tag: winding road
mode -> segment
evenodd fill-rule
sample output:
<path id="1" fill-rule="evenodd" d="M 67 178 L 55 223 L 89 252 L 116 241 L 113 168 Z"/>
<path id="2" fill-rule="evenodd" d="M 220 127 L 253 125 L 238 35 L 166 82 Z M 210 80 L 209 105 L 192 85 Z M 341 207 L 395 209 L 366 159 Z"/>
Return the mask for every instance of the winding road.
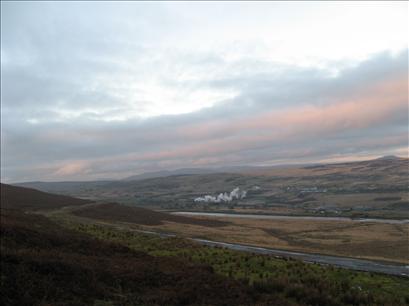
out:
<path id="1" fill-rule="evenodd" d="M 313 254 L 304 253 L 265 248 L 245 245 L 228 243 L 201 239 L 191 238 L 193 240 L 208 246 L 219 246 L 235 250 L 283 257 L 288 257 L 304 261 L 305 262 L 315 263 L 325 265 L 330 265 L 359 271 L 374 272 L 409 277 L 409 266 L 385 264 L 367 260 L 356 259 L 352 258 Z"/>
<path id="2" fill-rule="evenodd" d="M 409 277 L 409 266 L 389 264 L 366 260 L 346 257 L 331 256 L 325 255 L 304 253 L 300 252 L 287 251 L 276 249 L 266 248 L 240 244 L 222 242 L 196 238 L 186 238 L 204 245 L 215 247 L 216 246 L 234 250 L 275 256 L 280 257 L 285 257 L 297 259 L 305 262 L 326 265 L 331 265 L 343 268 L 360 271 L 381 273 L 399 276 Z M 135 231 L 148 234 L 158 235 L 162 237 L 177 237 L 177 235 L 169 233 L 161 233 L 152 231 L 134 230 Z"/>

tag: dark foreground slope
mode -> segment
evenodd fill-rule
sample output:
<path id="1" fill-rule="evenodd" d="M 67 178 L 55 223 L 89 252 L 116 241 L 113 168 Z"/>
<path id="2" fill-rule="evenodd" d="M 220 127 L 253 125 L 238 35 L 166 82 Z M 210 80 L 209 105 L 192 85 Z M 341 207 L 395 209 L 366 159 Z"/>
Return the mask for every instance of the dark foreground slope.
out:
<path id="1" fill-rule="evenodd" d="M 67 222 L 55 216 L 58 224 L 38 214 L 29 214 L 19 210 L 2 208 L 0 212 L 1 256 L 0 278 L 1 284 L 0 305 L 193 305 L 315 305 L 319 306 L 334 305 L 406 305 L 409 300 L 401 287 L 407 284 L 403 279 L 345 271 L 257 255 L 201 246 L 180 238 L 164 239 L 155 236 L 139 234 L 106 226 L 89 223 L 84 219 L 73 218 Z M 117 207 L 123 216 L 129 214 L 129 210 L 109 204 L 103 214 L 110 215 Z M 135 219 L 140 212 L 142 219 L 151 215 L 150 211 L 131 210 Z M 5 198 L 12 207 L 16 207 L 14 201 L 20 197 L 11 197 L 12 193 L 6 193 Z M 154 215 L 156 221 L 167 218 L 167 214 Z M 34 197 L 42 193 L 32 193 L 32 201 L 40 201 Z M 51 208 L 59 204 L 50 202 Z"/>
<path id="2" fill-rule="evenodd" d="M 154 257 L 141 252 L 133 251 L 124 246 L 95 239 L 60 227 L 42 216 L 25 214 L 20 212 L 1 209 L 1 286 L 2 290 L 1 305 L 93 305 L 107 300 L 113 303 L 104 305 L 252 305 L 265 299 L 261 296 L 256 296 L 248 286 L 215 274 L 210 267 L 196 264 L 187 264 L 175 258 Z M 278 305 L 294 305 L 270 295 L 268 301 L 277 301 Z"/>
<path id="3" fill-rule="evenodd" d="M 29 188 L 18 187 L 5 184 L 1 184 L 0 188 L 1 200 L 1 208 L 15 209 L 30 210 L 36 210 L 60 208 L 66 206 L 70 206 L 83 205 L 91 202 L 87 200 L 84 200 L 67 196 L 57 195 L 44 192 Z"/>
<path id="4" fill-rule="evenodd" d="M 214 273 L 212 268 L 207 265 L 187 262 L 177 258 L 155 257 L 119 244 L 97 239 L 85 234 L 64 228 L 43 216 L 36 214 L 29 214 L 15 208 L 34 210 L 84 204 L 86 201 L 44 193 L 29 189 L 2 185 L 2 207 L 0 211 L 1 255 L 1 305 L 253 305 L 259 303 L 264 306 L 275 300 L 280 305 L 297 305 L 275 295 L 266 296 L 255 293 L 254 289 L 238 281 Z M 119 214 L 129 212 L 114 205 L 107 205 L 109 209 L 119 208 Z M 148 211 L 141 218 L 146 218 Z M 157 214 L 162 217 L 167 215 Z"/>

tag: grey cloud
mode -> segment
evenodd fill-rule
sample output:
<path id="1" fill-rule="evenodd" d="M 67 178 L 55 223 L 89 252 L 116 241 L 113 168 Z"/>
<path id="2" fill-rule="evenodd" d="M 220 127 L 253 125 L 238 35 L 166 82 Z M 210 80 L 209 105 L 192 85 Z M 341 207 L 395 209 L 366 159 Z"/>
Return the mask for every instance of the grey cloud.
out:
<path id="1" fill-rule="evenodd" d="M 224 123 L 236 122 L 246 118 L 250 113 L 242 113 L 244 107 L 240 104 L 243 97 L 239 96 L 235 99 L 214 107 L 186 115 L 163 116 L 144 120 L 137 119 L 120 122 L 103 122 L 87 118 L 70 122 L 55 123 L 51 120 L 37 125 L 28 124 L 23 118 L 13 117 L 12 110 L 3 127 L 4 139 L 4 156 L 5 172 L 16 175 L 11 180 L 21 180 L 21 173 L 32 173 L 31 179 L 48 176 L 52 179 L 58 179 L 47 166 L 43 172 L 35 169 L 35 165 L 47 164 L 50 160 L 55 162 L 55 169 L 66 162 L 84 160 L 89 162 L 88 173 L 79 175 L 91 178 L 126 175 L 130 173 L 170 167 L 181 167 L 190 165 L 213 166 L 231 164 L 262 164 L 269 161 L 314 160 L 335 154 L 361 154 L 365 152 L 376 152 L 380 154 L 407 146 L 407 113 L 400 111 L 393 117 L 387 118 L 376 125 L 370 125 L 359 130 L 344 128 L 334 131 L 322 130 L 318 135 L 316 130 L 308 131 L 308 127 L 298 135 L 293 135 L 289 138 L 271 142 L 262 142 L 236 148 L 230 144 L 231 139 L 240 140 L 247 132 L 244 128 L 229 136 L 224 129 L 209 134 L 206 124 L 212 124 L 215 120 Z M 220 153 L 205 150 L 198 155 L 174 157 L 165 157 L 157 159 L 127 157 L 127 155 L 136 156 L 203 144 L 215 139 L 226 139 L 224 151 Z M 343 75 L 330 81 L 335 83 L 339 82 L 342 92 L 333 84 L 335 96 L 350 96 L 355 90 L 368 83 L 371 74 L 360 83 L 354 83 L 349 87 L 345 85 Z M 250 114 L 268 112 L 265 101 L 244 91 L 255 102 L 252 106 Z M 193 134 L 191 138 L 180 134 L 195 124 L 204 125 L 204 135 Z M 312 90 L 319 99 L 321 91 L 325 97 L 331 97 L 327 85 L 317 82 Z M 383 77 L 390 64 L 390 59 L 385 60 L 383 56 L 378 61 L 384 61 L 384 67 L 375 78 Z M 303 82 L 300 87 L 296 82 L 293 88 L 296 96 L 305 89 Z M 279 97 L 279 88 L 275 88 L 270 98 Z M 300 104 L 294 97 L 295 112 Z M 362 71 L 357 67 L 353 70 L 359 75 Z M 384 140 L 395 138 L 393 143 Z M 289 101 L 292 99 L 284 94 Z"/>
<path id="2" fill-rule="evenodd" d="M 345 97 L 349 92 L 354 93 L 358 90 L 363 87 L 389 78 L 398 76 L 407 78 L 408 64 L 408 50 L 405 50 L 394 56 L 386 53 L 377 54 L 373 57 L 354 66 L 343 69 L 338 77 L 332 77 L 329 71 L 325 69 L 313 68 L 305 68 L 282 66 L 267 62 L 263 66 L 267 72 L 257 73 L 244 73 L 236 77 L 213 80 L 208 83 L 210 87 L 214 86 L 220 88 L 229 88 L 238 90 L 241 94 L 238 100 L 243 106 L 255 104 L 259 107 L 263 102 L 268 108 L 268 104 L 279 106 L 293 105 L 297 103 L 301 103 L 325 104 L 334 101 L 339 96 Z M 235 107 L 240 106 L 240 103 L 235 103 Z"/>
<path id="3" fill-rule="evenodd" d="M 111 10 L 112 4 L 104 3 L 95 13 L 90 2 L 79 11 L 74 4 L 57 5 L 50 2 L 42 6 L 43 13 L 36 9 L 37 3 L 19 4 L 5 3 L 2 15 L 2 121 L 2 178 L 11 181 L 46 179 L 53 180 L 122 177 L 144 171 L 193 166 L 212 166 L 319 160 L 335 154 L 385 154 L 407 146 L 408 122 L 406 93 L 406 107 L 399 104 L 391 113 L 368 122 L 360 127 L 350 126 L 349 118 L 331 128 L 319 130 L 319 126 L 294 127 L 289 124 L 284 126 L 272 125 L 257 129 L 252 124 L 264 114 L 288 109 L 296 114 L 304 107 L 325 107 L 335 105 L 340 101 L 360 97 L 363 88 L 382 81 L 397 78 L 407 78 L 408 54 L 407 49 L 395 57 L 385 53 L 377 55 L 355 66 L 343 69 L 337 77 L 331 76 L 331 69 L 294 67 L 256 58 L 228 60 L 215 52 L 185 50 L 156 44 L 184 21 L 160 12 L 166 9 L 166 5 L 156 4 L 154 8 L 148 5 L 132 6 L 125 5 Z M 206 90 L 234 91 L 237 96 L 219 101 L 213 106 L 186 114 L 140 118 L 136 113 L 144 111 L 147 102 L 137 94 L 145 79 L 157 73 L 160 85 L 193 91 Z M 145 37 L 151 37 L 148 44 Z M 240 127 L 242 122 L 248 125 Z"/>

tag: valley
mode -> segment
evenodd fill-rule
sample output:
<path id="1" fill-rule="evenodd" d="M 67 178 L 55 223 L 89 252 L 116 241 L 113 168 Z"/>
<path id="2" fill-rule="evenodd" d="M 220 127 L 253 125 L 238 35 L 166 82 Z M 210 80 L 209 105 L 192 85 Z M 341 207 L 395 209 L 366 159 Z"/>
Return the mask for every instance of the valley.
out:
<path id="1" fill-rule="evenodd" d="M 255 218 L 216 216 L 203 216 L 191 214 L 169 214 L 115 204 L 103 204 L 80 208 L 72 208 L 68 214 L 64 211 L 56 211 L 52 215 L 73 218 L 80 218 L 89 222 L 93 220 L 116 225 L 127 229 L 172 234 L 179 237 L 210 240 L 284 250 L 316 254 L 322 254 L 381 261 L 391 264 L 409 265 L 409 252 L 407 245 L 409 234 L 409 222 L 400 220 L 390 220 L 393 222 L 383 222 L 379 219 L 372 221 L 345 220 L 341 219 L 330 220 L 326 218 L 290 217 L 268 218 L 273 216 L 262 216 L 263 218 Z"/>
<path id="2" fill-rule="evenodd" d="M 1 37 L 0 136 L 0 306 L 409 306 L 409 206 L 408 1 L 171 1 L 31 1 L 0 0 Z"/>
<path id="3" fill-rule="evenodd" d="M 364 162 L 272 169 L 250 169 L 251 173 L 210 173 L 178 175 L 143 179 L 95 182 L 43 182 L 1 185 L 2 243 L 2 263 L 3 275 L 7 288 L 18 286 L 23 278 L 40 281 L 38 285 L 22 286 L 27 293 L 18 301 L 45 299 L 50 302 L 71 301 L 75 304 L 115 305 L 119 303 L 138 305 L 209 305 L 239 304 L 244 305 L 270 305 L 272 300 L 281 305 L 406 305 L 409 301 L 407 292 L 409 255 L 407 245 L 409 234 L 407 185 L 405 185 L 407 159 L 383 159 Z M 65 288 L 62 292 L 46 291 L 53 277 L 60 278 L 57 265 L 68 271 L 81 271 L 93 278 L 80 280 L 85 288 L 93 294 L 87 296 L 77 288 L 70 272 L 61 287 Z M 214 298 L 209 300 L 206 293 L 195 298 L 192 294 L 200 287 L 210 285 Z M 24 267 L 24 271 L 15 278 L 10 272 L 17 267 Z M 128 265 L 129 260 L 133 261 L 131 275 L 120 268 Z M 4 297 L 5 305 L 9 305 L 14 298 L 12 293 Z M 105 262 L 106 268 L 94 266 L 94 262 Z M 223 288 L 229 288 L 231 294 L 222 297 Z M 64 247 L 58 247 L 68 239 L 73 242 Z M 121 286 L 111 283 L 112 278 L 122 282 Z M 203 277 L 192 279 L 194 273 L 200 273 Z M 96 252 L 82 245 L 90 244 Z M 368 171 L 377 174 L 367 178 Z M 359 176 L 354 172 L 357 167 L 360 172 Z M 31 189 L 20 186 L 28 186 L 42 190 Z M 84 249 L 79 251 L 77 243 Z M 57 258 L 50 261 L 47 256 Z"/>
<path id="4" fill-rule="evenodd" d="M 155 177 L 144 178 L 149 175 L 112 181 L 78 182 L 30 182 L 15 184 L 17 186 L 35 188 L 43 191 L 73 196 L 84 199 L 96 201 L 110 201 L 132 206 L 144 207 L 157 210 L 170 211 L 230 212 L 256 214 L 323 216 L 342 216 L 356 218 L 408 219 L 409 213 L 409 187 L 408 182 L 409 158 L 386 157 L 367 161 L 331 164 L 300 165 L 276 167 L 248 167 L 224 169 L 214 169 L 213 173 L 204 173 L 200 168 L 195 175 L 194 169 L 189 169 L 188 174 L 183 174 L 183 169 L 174 175 Z M 223 193 L 229 193 L 236 188 L 246 192 L 245 197 L 222 202 L 202 201 L 194 200 L 207 195 L 213 197 Z M 223 170 L 233 171 L 229 173 L 219 171 Z"/>

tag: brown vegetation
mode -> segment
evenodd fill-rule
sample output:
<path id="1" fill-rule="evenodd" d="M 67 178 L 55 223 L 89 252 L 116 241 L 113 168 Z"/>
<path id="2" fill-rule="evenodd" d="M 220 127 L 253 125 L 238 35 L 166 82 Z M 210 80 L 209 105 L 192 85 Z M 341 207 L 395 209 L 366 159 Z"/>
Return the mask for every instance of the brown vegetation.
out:
<path id="1" fill-rule="evenodd" d="M 228 226 L 213 228 L 187 224 L 180 224 L 176 222 L 166 222 L 162 225 L 150 226 L 143 226 L 148 230 L 171 232 L 187 237 L 198 237 L 212 240 L 253 245 L 271 248 L 332 255 L 353 257 L 402 263 L 409 264 L 409 258 L 408 242 L 409 230 L 409 224 L 388 224 L 372 222 L 309 220 L 273 220 L 257 219 L 210 217 L 194 217 L 198 220 L 215 220 L 230 222 Z"/>
<path id="2" fill-rule="evenodd" d="M 153 256 L 145 253 L 156 248 L 142 237 L 132 239 L 136 235 L 127 231 L 122 235 L 102 227 L 105 240 L 99 240 L 78 232 L 64 228 L 41 215 L 25 213 L 19 210 L 2 208 L 0 213 L 1 223 L 1 305 L 274 305 L 389 305 L 388 301 L 396 301 L 393 305 L 401 305 L 407 300 L 404 296 L 396 298 L 378 296 L 376 291 L 370 292 L 357 290 L 346 280 L 342 281 L 323 278 L 319 268 L 308 267 L 301 263 L 288 263 L 282 259 L 278 265 L 284 269 L 279 277 L 273 272 L 265 278 L 265 259 L 261 257 L 255 258 L 262 261 L 263 266 L 256 270 L 259 280 L 251 279 L 246 273 L 240 278 L 232 279 L 233 272 L 253 267 L 249 255 L 235 254 L 228 258 L 219 256 L 230 252 L 197 246 L 191 249 L 186 242 L 177 237 L 159 244 L 157 250 L 162 256 Z M 75 208 L 74 213 L 86 212 L 100 216 L 102 220 L 128 222 L 137 221 L 147 227 L 158 226 L 171 223 L 186 227 L 194 227 L 210 230 L 229 227 L 230 222 L 218 220 L 203 220 L 126 207 L 115 204 L 94 205 Z M 35 202 L 42 206 L 43 193 L 31 192 L 30 209 L 36 210 Z M 226 267 L 230 266 L 231 273 L 221 275 L 214 272 L 215 266 L 210 264 L 219 261 Z M 19 196 L 6 193 L 9 206 L 16 207 L 14 200 L 18 203 Z M 93 225 L 76 224 L 80 230 L 99 228 Z M 59 207 L 47 195 L 47 207 Z M 142 242 L 142 250 L 134 249 L 136 241 Z M 172 250 L 180 251 L 180 256 L 170 257 Z M 309 270 L 301 274 L 308 277 L 301 277 L 300 268 Z M 206 260 L 198 262 L 194 260 L 197 256 Z M 121 245 L 118 236 L 125 239 Z M 90 219 L 75 217 L 86 221 Z M 230 260 L 239 256 L 239 260 Z M 127 242 L 133 245 L 132 250 Z M 348 272 L 339 271 L 342 275 Z"/>
<path id="3" fill-rule="evenodd" d="M 44 192 L 29 188 L 18 187 L 5 184 L 1 184 L 0 188 L 1 200 L 1 208 L 13 209 L 32 210 L 52 209 L 59 208 L 66 206 L 72 206 L 83 205 L 91 202 L 87 200 L 80 199 L 67 196 L 57 195 Z"/>
<path id="4" fill-rule="evenodd" d="M 130 207 L 113 203 L 108 203 L 96 206 L 88 207 L 77 210 L 72 213 L 75 215 L 99 220 L 124 222 L 133 223 L 144 225 L 161 225 L 164 221 L 173 222 L 181 224 L 194 224 L 207 227 L 219 227 L 228 225 L 229 221 L 223 221 L 207 219 L 199 219 L 174 215 L 137 207 Z"/>
<path id="5" fill-rule="evenodd" d="M 1 305 L 90 305 L 110 301 L 114 305 L 251 305 L 263 300 L 260 296 L 256 298 L 251 293 L 251 288 L 239 282 L 227 279 L 213 273 L 211 267 L 197 264 L 187 264 L 175 258 L 159 258 L 135 251 L 121 245 L 102 241 L 74 232 L 62 228 L 43 217 L 38 215 L 28 215 L 20 212 L 1 209 L 1 284 L 2 290 Z M 292 305 L 284 300 L 279 305 Z"/>

